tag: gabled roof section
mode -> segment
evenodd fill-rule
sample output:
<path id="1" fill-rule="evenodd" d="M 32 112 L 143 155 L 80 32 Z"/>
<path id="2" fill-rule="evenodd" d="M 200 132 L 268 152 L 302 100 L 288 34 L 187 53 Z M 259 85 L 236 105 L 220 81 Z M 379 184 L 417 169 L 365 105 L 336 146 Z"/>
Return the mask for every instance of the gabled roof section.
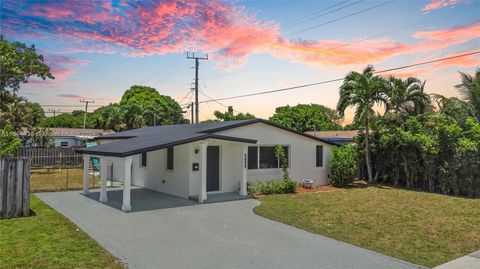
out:
<path id="1" fill-rule="evenodd" d="M 251 119 L 247 120 L 193 124 L 170 125 L 149 127 L 111 134 L 101 136 L 97 139 L 119 139 L 119 140 L 98 145 L 94 147 L 77 149 L 76 151 L 80 153 L 96 155 L 124 157 L 146 152 L 193 142 L 206 139 L 215 139 L 255 144 L 257 141 L 252 139 L 228 136 L 220 135 L 215 133 L 222 131 L 256 123 L 263 123 L 299 135 L 325 143 L 335 145 L 334 143 L 278 125 L 262 119 Z"/>

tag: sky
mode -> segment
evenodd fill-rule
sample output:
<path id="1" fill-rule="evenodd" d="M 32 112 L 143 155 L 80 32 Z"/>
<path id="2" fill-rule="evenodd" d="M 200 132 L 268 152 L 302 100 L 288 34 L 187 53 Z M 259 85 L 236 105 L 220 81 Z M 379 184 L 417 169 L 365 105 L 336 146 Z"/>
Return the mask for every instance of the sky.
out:
<path id="1" fill-rule="evenodd" d="M 171 96 L 184 106 L 193 100 L 194 62 L 186 57 L 187 51 L 202 56 L 208 54 L 208 60 L 201 60 L 199 71 L 200 101 L 259 92 L 341 78 L 351 71 L 360 71 L 370 64 L 381 70 L 480 50 L 480 0 L 393 0 L 379 1 L 357 0 L 321 1 L 240 1 L 200 0 L 134 1 L 125 0 L 103 1 L 44 1 L 2 0 L 0 4 L 0 31 L 6 40 L 34 44 L 50 67 L 55 79 L 45 81 L 33 79 L 21 87 L 19 94 L 43 105 L 47 114 L 83 109 L 82 98 L 95 99 L 90 109 L 119 101 L 124 91 L 133 85 L 144 85 L 156 88 L 161 94 Z M 341 81 L 288 91 L 216 102 L 200 103 L 200 116 L 202 120 L 212 118 L 215 110 L 225 111 L 230 104 L 238 112 L 248 112 L 262 118 L 269 118 L 278 106 L 315 103 L 335 108 Z M 426 91 L 451 97 L 459 95 L 453 86 L 459 83 L 458 71 L 472 73 L 479 67 L 480 55 L 469 56 L 391 72 L 383 74 L 403 77 L 414 76 L 426 81 Z M 351 109 L 346 112 L 345 123 L 350 122 L 353 114 Z"/>

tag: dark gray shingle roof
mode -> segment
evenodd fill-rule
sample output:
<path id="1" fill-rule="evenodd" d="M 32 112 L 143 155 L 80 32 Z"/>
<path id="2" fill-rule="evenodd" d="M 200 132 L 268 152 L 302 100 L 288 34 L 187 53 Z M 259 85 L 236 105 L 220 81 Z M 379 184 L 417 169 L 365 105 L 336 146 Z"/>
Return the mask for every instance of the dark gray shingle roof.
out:
<path id="1" fill-rule="evenodd" d="M 105 135 L 97 138 L 100 139 L 118 139 L 120 140 L 98 145 L 94 147 L 78 149 L 77 152 L 88 154 L 99 155 L 124 157 L 146 152 L 210 138 L 250 143 L 256 143 L 256 140 L 218 135 L 215 132 L 260 122 L 326 143 L 333 144 L 329 142 L 310 135 L 297 132 L 261 119 L 252 119 L 246 120 L 193 124 L 186 124 L 172 125 L 156 126 L 137 129 Z"/>

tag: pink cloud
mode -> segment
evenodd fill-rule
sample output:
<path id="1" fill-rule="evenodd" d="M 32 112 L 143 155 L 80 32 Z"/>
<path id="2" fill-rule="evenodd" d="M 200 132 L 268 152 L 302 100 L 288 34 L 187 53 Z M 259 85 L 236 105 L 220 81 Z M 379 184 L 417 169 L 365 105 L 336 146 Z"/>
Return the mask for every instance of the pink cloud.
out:
<path id="1" fill-rule="evenodd" d="M 433 0 L 422 8 L 423 13 L 427 13 L 431 11 L 432 10 L 434 10 L 449 6 L 454 6 L 464 1 L 462 0 Z"/>
<path id="2" fill-rule="evenodd" d="M 329 67 L 374 64 L 399 55 L 440 50 L 477 39 L 480 28 L 479 23 L 454 28 L 431 31 L 422 31 L 412 34 L 416 41 L 412 43 L 404 43 L 389 39 L 377 39 L 361 41 L 354 44 L 339 40 L 296 40 L 281 36 L 279 24 L 272 22 L 259 20 L 245 8 L 223 0 L 201 1 L 174 0 L 133 2 L 121 1 L 116 7 L 105 1 L 64 1 L 57 3 L 49 2 L 35 3 L 31 5 L 5 0 L 4 8 L 6 12 L 5 33 L 12 35 L 20 34 L 27 35 L 45 33 L 55 36 L 67 37 L 70 52 L 112 52 L 113 48 L 132 57 L 190 51 L 202 51 L 207 53 L 222 67 L 227 69 L 243 65 L 247 57 L 254 54 L 268 53 L 275 57 L 312 65 Z M 74 74 L 73 67 L 66 68 L 52 67 L 60 76 L 70 76 Z"/>
<path id="3" fill-rule="evenodd" d="M 411 77 L 422 77 L 428 74 L 432 74 L 444 68 L 453 67 L 461 69 L 475 68 L 480 66 L 480 55 L 478 54 L 457 58 L 455 58 L 433 63 L 428 65 L 422 66 L 417 67 L 407 72 L 403 71 L 395 71 L 382 74 L 384 76 L 388 76 L 392 75 L 398 77 L 404 78 Z M 452 53 L 444 56 L 441 58 L 446 58 L 454 56 L 460 53 Z M 472 50 L 473 51 L 465 51 L 461 54 L 467 53 L 476 52 Z"/>
<path id="4" fill-rule="evenodd" d="M 76 99 L 81 99 L 86 97 L 74 94 L 59 94 L 55 96 L 58 97 L 65 98 Z"/>

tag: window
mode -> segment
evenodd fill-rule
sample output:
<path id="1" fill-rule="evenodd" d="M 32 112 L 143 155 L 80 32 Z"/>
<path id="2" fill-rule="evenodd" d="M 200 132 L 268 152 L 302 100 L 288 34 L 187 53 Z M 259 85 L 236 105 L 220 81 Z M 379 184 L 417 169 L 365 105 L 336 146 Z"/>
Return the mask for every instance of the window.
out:
<path id="1" fill-rule="evenodd" d="M 258 169 L 258 147 L 254 146 L 256 147 L 248 147 L 248 169 Z"/>
<path id="2" fill-rule="evenodd" d="M 141 154 L 140 159 L 141 159 L 140 162 L 140 166 L 142 167 L 146 167 L 147 165 L 147 153 L 145 152 Z"/>
<path id="3" fill-rule="evenodd" d="M 276 168 L 280 167 L 278 165 L 278 161 L 275 155 L 275 149 L 276 148 L 268 146 L 270 147 L 261 146 L 263 147 L 260 147 L 259 160 L 260 158 L 259 165 L 260 169 Z"/>
<path id="4" fill-rule="evenodd" d="M 275 146 L 264 146 L 256 147 L 258 146 L 253 146 L 248 148 L 248 169 L 274 169 L 282 167 L 279 160 L 276 156 L 275 151 Z M 283 146 L 286 156 L 288 165 L 289 160 L 288 151 L 288 146 Z"/>
<path id="5" fill-rule="evenodd" d="M 317 145 L 316 148 L 316 167 L 322 167 L 323 165 L 323 146 L 321 145 Z"/>
<path id="6" fill-rule="evenodd" d="M 63 147 L 68 147 L 68 141 L 64 141 L 66 142 L 60 142 L 60 146 Z"/>
<path id="7" fill-rule="evenodd" d="M 167 147 L 167 170 L 174 170 L 174 149 L 173 147 L 169 147 L 168 149 Z"/>

